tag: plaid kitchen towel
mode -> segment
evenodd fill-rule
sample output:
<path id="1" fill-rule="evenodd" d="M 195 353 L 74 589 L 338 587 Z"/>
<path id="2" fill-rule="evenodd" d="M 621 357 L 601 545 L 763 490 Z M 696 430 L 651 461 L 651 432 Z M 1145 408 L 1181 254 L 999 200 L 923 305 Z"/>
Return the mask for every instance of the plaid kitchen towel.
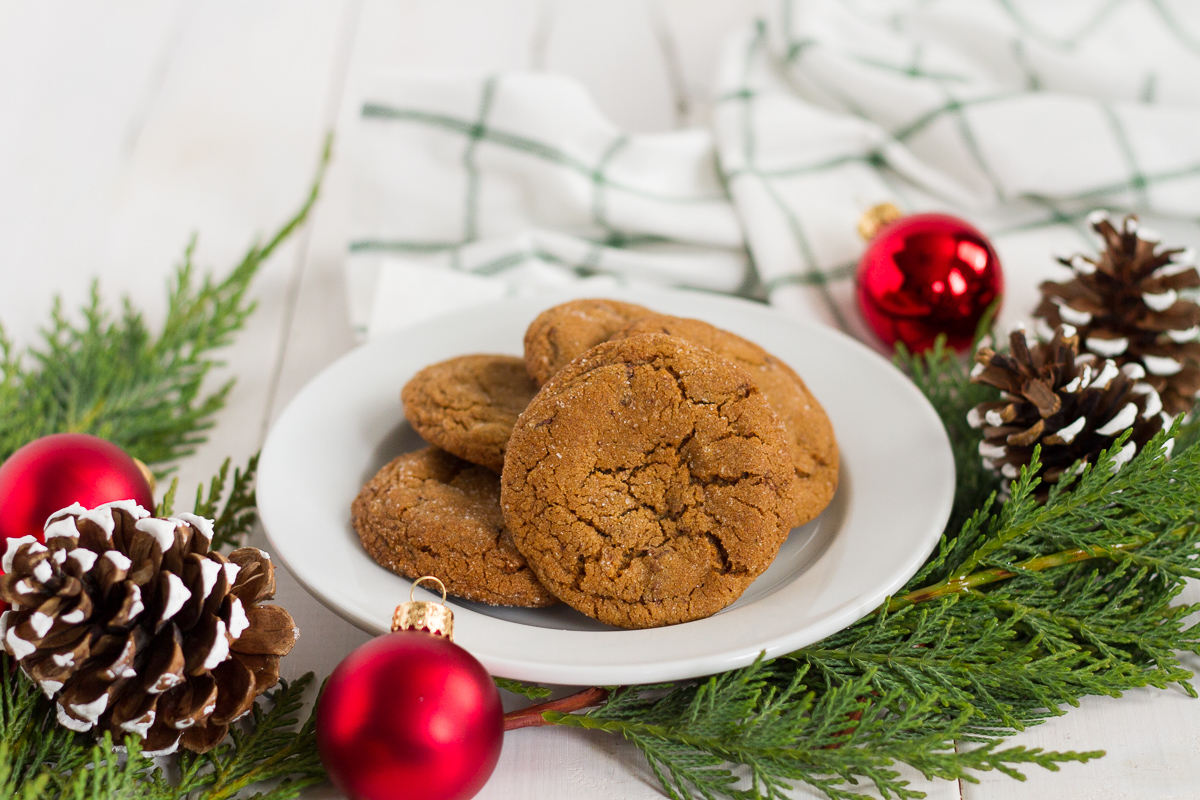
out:
<path id="1" fill-rule="evenodd" d="M 887 200 L 908 211 L 943 210 L 969 219 L 993 239 L 1007 274 L 1007 294 L 1001 321 L 1023 319 L 1033 308 L 1038 280 L 1054 275 L 1053 253 L 1097 250 L 1085 218 L 1095 208 L 1136 211 L 1172 245 L 1200 243 L 1200 4 L 1166 0 L 795 0 L 778 4 L 776 15 L 730 37 L 720 68 L 711 128 L 648 135 L 623 133 L 603 117 L 578 83 L 550 75 L 506 74 L 477 80 L 383 77 L 370 94 L 357 133 L 350 277 L 358 322 L 373 333 L 455 306 L 540 286 L 583 280 L 685 286 L 758 297 L 870 340 L 853 304 L 853 271 L 862 247 L 855 226 L 864 209 Z"/>
<path id="2" fill-rule="evenodd" d="M 375 333 L 454 307 L 522 290 L 582 280 L 690 286 L 728 293 L 743 292 L 752 277 L 738 221 L 718 173 L 712 135 L 702 128 L 661 134 L 627 134 L 604 118 L 579 83 L 553 75 L 507 74 L 476 80 L 383 77 L 364 106 L 354 148 L 355 176 L 350 260 L 352 297 L 362 297 L 356 316 Z"/>

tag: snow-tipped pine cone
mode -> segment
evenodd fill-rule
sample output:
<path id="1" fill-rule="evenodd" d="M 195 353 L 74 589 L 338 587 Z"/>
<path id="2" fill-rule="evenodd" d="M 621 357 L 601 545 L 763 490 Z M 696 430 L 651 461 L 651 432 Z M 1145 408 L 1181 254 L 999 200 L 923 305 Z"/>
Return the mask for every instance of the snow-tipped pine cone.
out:
<path id="1" fill-rule="evenodd" d="M 1200 387 L 1200 305 L 1180 295 L 1181 290 L 1200 288 L 1200 275 L 1193 264 L 1194 256 L 1184 249 L 1160 249 L 1157 235 L 1140 227 L 1135 216 L 1126 216 L 1117 228 L 1102 211 L 1091 215 L 1092 226 L 1105 242 L 1105 251 L 1095 258 L 1078 255 L 1058 260 L 1075 272 L 1073 278 L 1063 283 L 1048 281 L 1041 283 L 1042 300 L 1033 313 L 1039 320 L 1039 334 L 1048 339 L 1052 329 L 1062 323 L 1076 327 L 1084 349 L 1113 360 L 1120 366 L 1136 362 L 1146 371 L 1145 380 L 1159 392 L 1167 414 L 1175 415 L 1191 410 Z"/>
<path id="2" fill-rule="evenodd" d="M 1091 462 L 1125 430 L 1134 429 L 1130 439 L 1116 456 L 1117 467 L 1127 462 L 1170 418 L 1163 413 L 1161 400 L 1155 388 L 1139 379 L 1145 374 L 1139 365 L 1128 364 L 1120 368 L 1111 360 L 1088 353 L 1078 355 L 1079 340 L 1070 327 L 1055 329 L 1049 341 L 1030 343 L 1022 329 L 1010 334 L 1010 352 L 1004 355 L 984 346 L 977 351 L 971 381 L 1000 389 L 1002 399 L 976 405 L 967 416 L 970 426 L 983 429 L 984 438 L 979 447 L 985 466 L 1003 476 L 1005 488 L 1031 460 L 1035 446 L 1041 445 L 1040 497 L 1077 461 Z"/>
<path id="3" fill-rule="evenodd" d="M 294 646 L 299 631 L 284 608 L 259 603 L 275 594 L 274 568 L 266 554 L 252 547 L 235 550 L 228 558 L 210 548 L 213 522 L 188 513 L 160 520 L 130 500 L 87 509 L 77 504 L 51 515 L 44 529 L 45 545 L 28 536 L 10 540 L 3 561 L 0 596 L 12 606 L 0 619 L 4 648 L 49 697 L 55 698 L 59 722 L 76 731 L 110 731 L 118 741 L 127 734 L 139 735 L 148 754 L 166 754 L 181 746 L 200 753 L 209 750 L 225 737 L 230 723 L 250 709 L 256 698 L 279 681 L 279 659 Z"/>

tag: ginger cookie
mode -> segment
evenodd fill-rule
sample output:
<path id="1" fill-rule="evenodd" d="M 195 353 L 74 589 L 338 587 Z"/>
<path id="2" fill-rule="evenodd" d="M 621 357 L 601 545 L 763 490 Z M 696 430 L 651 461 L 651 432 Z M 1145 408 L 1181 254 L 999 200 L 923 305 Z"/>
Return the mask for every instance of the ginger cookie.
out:
<path id="1" fill-rule="evenodd" d="M 553 307 L 541 313 L 528 327 L 524 339 L 525 364 L 529 374 L 540 387 L 566 364 L 592 347 L 607 340 L 616 332 L 635 319 L 654 314 L 651 310 L 636 304 L 600 298 L 591 298 L 571 301 Z"/>
<path id="2" fill-rule="evenodd" d="M 430 574 L 442 580 L 450 595 L 494 605 L 540 607 L 558 602 L 537 580 L 516 548 L 499 509 L 500 477 L 491 471 L 432 447 L 402 455 L 385 466 L 365 485 L 352 504 L 352 523 L 368 555 L 388 570 L 411 579 Z"/>
<path id="3" fill-rule="evenodd" d="M 612 625 L 630 628 L 654 627 L 707 617 L 733 602 L 772 561 L 790 529 L 793 474 L 782 425 L 744 369 L 702 347 L 675 337 L 652 334 L 599 345 L 563 368 L 535 397 L 514 428 L 502 477 L 501 504 L 515 543 L 541 582 L 556 596 L 581 612 Z"/>
<path id="4" fill-rule="evenodd" d="M 513 425 L 538 389 L 527 375 L 522 358 L 502 355 L 466 355 L 429 366 L 417 373 L 404 387 L 401 394 L 405 416 L 421 436 L 434 445 L 456 456 L 499 473 L 503 469 L 505 449 Z"/>
<path id="5" fill-rule="evenodd" d="M 749 373 L 787 430 L 789 450 L 797 479 L 793 496 L 796 512 L 791 524 L 794 528 L 814 519 L 831 501 L 838 484 L 839 454 L 832 426 L 824 410 L 795 371 L 785 363 L 756 344 L 734 334 L 699 320 L 662 315 L 653 315 L 633 322 L 613 336 L 613 340 L 650 333 L 663 333 L 699 344 L 736 363 Z"/>

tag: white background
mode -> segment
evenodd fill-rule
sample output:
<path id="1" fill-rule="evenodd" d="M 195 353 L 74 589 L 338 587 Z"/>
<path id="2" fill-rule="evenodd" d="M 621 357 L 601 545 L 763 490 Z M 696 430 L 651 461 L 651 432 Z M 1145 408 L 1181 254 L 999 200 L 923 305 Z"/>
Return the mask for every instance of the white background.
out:
<path id="1" fill-rule="evenodd" d="M 760 0 L 442 0 L 377 2 L 147 0 L 90 4 L 0 2 L 0 321 L 19 345 L 33 341 L 57 294 L 69 310 L 82 304 L 94 277 L 110 302 L 127 294 L 153 324 L 163 318 L 167 280 L 192 233 L 199 233 L 198 264 L 223 275 L 254 239 L 268 236 L 301 204 L 327 131 L 337 130 L 337 155 L 314 220 L 264 267 L 252 290 L 260 305 L 212 384 L 232 374 L 239 381 L 209 440 L 180 470 L 183 497 L 213 474 L 227 455 L 240 465 L 259 448 L 273 418 L 307 380 L 352 345 L 342 272 L 347 216 L 345 161 L 364 78 L 383 67 L 447 73 L 526 69 L 564 72 L 582 81 L 614 122 L 635 131 L 659 131 L 703 122 L 720 43 L 726 33 L 760 13 Z M 1025 783 L 987 774 L 976 784 L 914 782 L 933 798 L 1200 798 L 1200 704 L 1173 688 L 1135 692 L 1122 699 L 1098 698 L 1014 739 L 1012 743 L 1049 749 L 1108 750 L 1106 759 L 1054 773 L 1034 769 Z M 611 737 L 574 730 L 536 729 L 508 734 L 498 769 L 479 798 L 658 798 L 658 785 L 635 749 Z M 278 599 L 303 628 L 300 643 L 282 665 L 286 677 L 312 670 L 324 677 L 365 636 L 327 611 L 281 574 Z M 311 797 L 337 796 L 328 787 L 308 792 Z"/>

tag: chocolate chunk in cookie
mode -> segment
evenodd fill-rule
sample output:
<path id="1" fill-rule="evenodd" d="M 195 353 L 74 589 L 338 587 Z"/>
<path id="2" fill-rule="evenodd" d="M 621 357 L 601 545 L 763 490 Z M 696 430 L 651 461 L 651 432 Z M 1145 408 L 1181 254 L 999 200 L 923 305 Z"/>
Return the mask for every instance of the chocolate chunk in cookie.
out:
<path id="1" fill-rule="evenodd" d="M 405 416 L 421 436 L 431 443 L 459 457 L 499 473 L 503 467 L 505 450 L 513 425 L 537 390 L 526 372 L 522 358 L 501 355 L 468 355 L 455 358 L 427 367 L 416 374 L 404 387 L 401 394 Z"/>
<path id="2" fill-rule="evenodd" d="M 352 505 L 353 526 L 370 557 L 390 571 L 412 579 L 429 574 L 441 579 L 451 595 L 494 605 L 537 607 L 551 605 L 558 601 L 537 581 L 511 539 L 499 506 L 500 478 L 493 472 L 432 447 L 400 456 L 381 469 L 362 489 Z"/>
<path id="3" fill-rule="evenodd" d="M 791 525 L 799 526 L 815 518 L 830 502 L 837 487 L 839 470 L 839 453 L 832 426 L 825 412 L 799 376 L 791 367 L 756 344 L 734 334 L 699 320 L 662 315 L 653 315 L 633 322 L 614 335 L 613 339 L 652 333 L 661 333 L 682 338 L 703 346 L 733 361 L 749 373 L 787 430 L 789 450 L 797 477 L 793 499 L 796 512 Z"/>
<path id="4" fill-rule="evenodd" d="M 664 335 L 645 335 L 599 345 L 563 368 L 535 397 L 514 428 L 502 477 L 502 508 L 514 541 L 543 585 L 569 605 L 608 624 L 634 628 L 659 626 L 707 617 L 733 602 L 772 561 L 790 529 L 794 475 L 782 426 L 748 374 L 734 363 L 690 342 Z"/>
<path id="5" fill-rule="evenodd" d="M 540 314 L 527 329 L 524 340 L 525 363 L 528 373 L 540 387 L 569 362 L 590 348 L 609 339 L 613 334 L 632 321 L 655 313 L 648 309 L 636 304 L 601 298 L 592 298 L 571 301 L 550 308 Z"/>

